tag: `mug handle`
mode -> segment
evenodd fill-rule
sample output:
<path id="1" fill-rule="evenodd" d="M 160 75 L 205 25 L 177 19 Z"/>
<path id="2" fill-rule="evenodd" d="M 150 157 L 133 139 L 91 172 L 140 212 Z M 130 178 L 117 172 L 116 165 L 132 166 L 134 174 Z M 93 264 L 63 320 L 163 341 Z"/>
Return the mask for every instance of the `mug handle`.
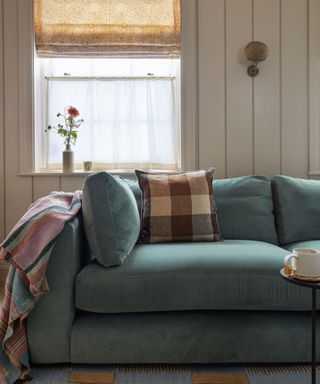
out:
<path id="1" fill-rule="evenodd" d="M 296 255 L 292 254 L 285 256 L 284 259 L 284 263 L 286 268 L 290 268 L 292 271 L 296 271 L 296 269 L 294 269 L 291 263 L 292 258 L 293 259 L 296 259 L 297 261 L 298 257 Z"/>

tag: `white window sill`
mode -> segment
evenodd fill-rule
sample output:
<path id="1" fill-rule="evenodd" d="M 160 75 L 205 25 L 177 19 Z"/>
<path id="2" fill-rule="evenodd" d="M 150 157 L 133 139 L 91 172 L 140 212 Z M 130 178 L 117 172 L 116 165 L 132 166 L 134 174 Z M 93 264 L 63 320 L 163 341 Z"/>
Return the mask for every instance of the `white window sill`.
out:
<path id="1" fill-rule="evenodd" d="M 80 170 L 76 170 L 71 173 L 66 173 L 61 170 L 38 170 L 40 171 L 23 172 L 19 172 L 17 176 L 48 176 L 71 177 L 77 177 L 82 176 L 84 177 L 92 173 L 103 171 L 101 170 L 86 171 Z M 123 177 L 128 177 L 130 178 L 135 177 L 135 171 L 130 169 L 117 169 L 113 170 L 104 170 L 113 175 L 117 175 Z M 179 172 L 178 170 L 156 170 L 154 169 L 149 171 L 152 172 L 163 173 L 165 174 Z"/>
<path id="2" fill-rule="evenodd" d="M 309 178 L 316 178 L 316 179 L 320 178 L 320 171 L 312 171 L 308 172 L 308 174 Z"/>
<path id="3" fill-rule="evenodd" d="M 39 170 L 41 171 L 24 172 L 20 172 L 19 171 L 18 176 L 50 176 L 69 177 L 73 177 L 86 176 L 90 174 L 95 172 L 99 172 L 98 170 L 96 171 L 91 171 L 75 170 L 74 172 L 68 173 L 64 172 L 61 170 Z M 118 175 L 124 177 L 130 177 L 135 176 L 135 174 L 134 170 L 107 170 L 108 173 L 110 173 L 114 175 Z"/>

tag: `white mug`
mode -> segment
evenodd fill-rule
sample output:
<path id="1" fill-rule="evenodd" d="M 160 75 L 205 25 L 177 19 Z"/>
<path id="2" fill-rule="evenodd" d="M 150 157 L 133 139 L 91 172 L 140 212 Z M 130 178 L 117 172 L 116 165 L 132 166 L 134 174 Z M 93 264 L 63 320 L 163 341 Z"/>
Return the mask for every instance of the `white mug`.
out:
<path id="1" fill-rule="evenodd" d="M 318 250 L 310 248 L 294 248 L 292 254 L 288 255 L 284 258 L 284 262 L 286 267 L 292 269 L 296 275 L 306 277 L 316 277 L 320 276 L 320 253 Z"/>

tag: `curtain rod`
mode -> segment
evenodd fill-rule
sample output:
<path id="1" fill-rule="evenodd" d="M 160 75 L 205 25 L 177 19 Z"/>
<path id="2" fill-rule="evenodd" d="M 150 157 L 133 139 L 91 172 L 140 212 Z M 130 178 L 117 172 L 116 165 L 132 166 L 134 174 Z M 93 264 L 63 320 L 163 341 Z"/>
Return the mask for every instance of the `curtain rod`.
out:
<path id="1" fill-rule="evenodd" d="M 142 76 L 138 77 L 132 76 L 119 77 L 121 76 L 99 77 L 94 77 L 72 76 L 45 76 L 46 81 L 47 80 L 51 80 L 56 81 L 54 80 L 63 81 L 71 81 L 84 80 L 88 81 L 97 80 L 105 81 L 118 80 L 150 80 L 175 80 L 176 76 Z"/>

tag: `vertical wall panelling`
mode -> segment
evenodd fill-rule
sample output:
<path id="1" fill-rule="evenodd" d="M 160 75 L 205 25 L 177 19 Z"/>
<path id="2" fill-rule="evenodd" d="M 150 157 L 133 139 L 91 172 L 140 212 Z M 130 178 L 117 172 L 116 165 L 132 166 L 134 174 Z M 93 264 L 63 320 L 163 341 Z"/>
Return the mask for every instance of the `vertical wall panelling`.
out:
<path id="1" fill-rule="evenodd" d="M 319 77 L 320 53 L 320 4 L 319 0 L 309 0 L 309 98 L 310 102 L 309 107 L 310 140 L 309 144 L 310 150 L 310 163 L 309 168 L 311 176 L 320 176 L 320 138 L 319 131 L 320 127 L 319 122 L 320 122 L 319 109 L 320 101 L 319 88 L 320 84 Z"/>
<path id="2" fill-rule="evenodd" d="M 308 32 L 308 27 L 307 0 L 282 0 L 282 29 L 281 33 L 282 39 L 281 45 L 282 49 L 282 116 L 282 155 L 283 173 L 286 174 L 299 177 L 307 177 L 308 169 Z"/>
<path id="3" fill-rule="evenodd" d="M 199 168 L 214 166 L 216 169 L 215 177 L 220 178 L 225 177 L 226 170 L 225 157 L 226 146 L 225 139 L 225 0 L 201 0 L 199 3 L 199 38 L 198 53 L 199 61 L 198 65 L 199 81 Z"/>
<path id="4" fill-rule="evenodd" d="M 19 172 L 29 172 L 34 169 L 33 162 L 34 143 L 33 136 L 33 76 L 30 76 L 33 72 L 34 43 L 33 34 L 33 0 L 18 0 L 18 51 L 19 95 Z"/>
<path id="5" fill-rule="evenodd" d="M 3 81 L 4 77 L 3 58 L 3 0 L 0 0 L 0 242 L 4 239 L 5 217 L 4 194 L 4 122 L 3 118 L 4 106 Z"/>
<path id="6" fill-rule="evenodd" d="M 3 11 L 4 9 L 3 0 L 0 0 L 0 242 L 4 241 L 5 233 L 5 185 L 4 162 L 5 158 L 4 143 L 4 71 L 3 38 L 3 15 L 4 17 Z M 0 262 L 0 286 L 4 286 L 4 284 L 7 272 L 7 266 L 4 262 Z"/>
<path id="7" fill-rule="evenodd" d="M 181 49 L 182 53 L 181 70 L 181 92 L 182 96 L 181 131 L 181 149 L 182 147 L 181 158 L 182 168 L 186 170 L 192 170 L 197 169 L 199 164 L 198 145 L 198 128 L 199 124 L 198 113 L 198 53 L 197 49 L 198 43 L 198 4 L 199 0 L 181 0 Z"/>
<path id="8" fill-rule="evenodd" d="M 253 151 L 252 134 L 253 130 L 252 107 L 252 79 L 246 74 L 247 62 L 244 57 L 243 51 L 246 44 L 252 40 L 252 0 L 226 0 L 226 39 L 227 61 L 226 65 L 227 73 L 227 134 L 227 176 L 230 177 L 253 173 Z"/>
<path id="9" fill-rule="evenodd" d="M 47 195 L 51 192 L 54 191 L 58 191 L 60 190 L 59 177 L 57 176 L 34 176 L 33 179 L 33 201 L 39 198 Z"/>
<path id="10" fill-rule="evenodd" d="M 280 93 L 279 89 L 280 77 L 280 13 L 279 0 L 254 0 L 254 8 L 253 23 L 254 39 L 266 43 L 269 48 L 269 55 L 266 61 L 259 65 L 260 71 L 259 75 L 254 80 L 254 173 L 271 175 L 280 173 Z"/>
<path id="11" fill-rule="evenodd" d="M 62 191 L 67 192 L 73 192 L 76 190 L 81 190 L 82 188 L 85 177 L 83 176 L 72 176 L 70 177 L 61 177 L 61 187 Z"/>
<path id="12" fill-rule="evenodd" d="M 19 116 L 18 118 L 19 104 L 18 59 L 18 15 L 17 0 L 4 0 L 4 69 L 5 73 L 4 80 L 4 103 L 5 151 L 5 194 L 6 220 L 5 231 L 8 232 L 30 204 L 32 200 L 32 186 L 31 177 L 18 177 L 19 167 Z"/>

